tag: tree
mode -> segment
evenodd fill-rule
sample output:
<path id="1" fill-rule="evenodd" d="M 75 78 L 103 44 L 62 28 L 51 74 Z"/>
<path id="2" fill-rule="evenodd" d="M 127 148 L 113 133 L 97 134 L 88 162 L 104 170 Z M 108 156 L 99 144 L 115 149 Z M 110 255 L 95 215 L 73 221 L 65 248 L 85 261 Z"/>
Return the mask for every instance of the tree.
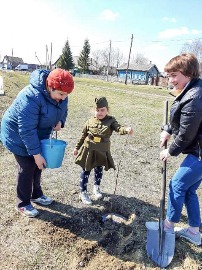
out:
<path id="1" fill-rule="evenodd" d="M 131 64 L 143 65 L 148 64 L 150 63 L 149 59 L 144 56 L 143 54 L 139 53 L 136 54 L 136 55 L 132 57 Z"/>
<path id="2" fill-rule="evenodd" d="M 58 63 L 58 67 L 63 68 L 61 69 L 69 70 L 73 68 L 74 66 L 73 59 L 71 51 L 68 40 L 67 40 L 63 49 L 62 54 L 59 59 Z"/>
<path id="3" fill-rule="evenodd" d="M 101 55 L 102 51 L 100 50 L 96 50 L 92 52 L 92 57 L 96 62 L 98 67 L 102 66 L 101 65 Z"/>
<path id="4" fill-rule="evenodd" d="M 85 39 L 82 51 L 81 52 L 78 59 L 78 65 L 80 68 L 82 73 L 87 73 L 89 72 L 90 60 L 89 56 L 90 54 L 90 44 L 88 39 Z"/>
<path id="5" fill-rule="evenodd" d="M 196 39 L 191 42 L 187 42 L 182 46 L 181 53 L 190 52 L 188 53 L 193 53 L 197 58 L 199 62 L 202 62 L 202 41 L 200 39 Z"/>
<path id="6" fill-rule="evenodd" d="M 121 64 L 122 64 L 124 58 L 123 53 L 122 54 L 118 48 L 114 48 L 112 52 L 113 52 L 111 60 L 112 60 L 113 66 L 118 68 L 120 65 Z"/>
<path id="7" fill-rule="evenodd" d="M 106 66 L 108 65 L 109 57 L 109 47 L 104 48 L 106 49 L 100 50 L 95 50 L 92 54 L 93 57 L 101 68 L 101 66 Z M 110 66 L 115 67 L 119 67 L 121 63 L 122 63 L 124 58 L 123 55 L 118 48 L 113 48 L 111 49 L 110 62 Z"/>

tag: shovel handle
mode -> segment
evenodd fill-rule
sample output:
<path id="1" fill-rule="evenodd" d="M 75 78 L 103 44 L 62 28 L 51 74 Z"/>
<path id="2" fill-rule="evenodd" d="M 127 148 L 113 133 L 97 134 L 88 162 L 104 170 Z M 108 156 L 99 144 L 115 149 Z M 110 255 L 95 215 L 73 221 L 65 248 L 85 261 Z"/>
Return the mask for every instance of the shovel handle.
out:
<path id="1" fill-rule="evenodd" d="M 164 160 L 162 166 L 162 175 L 161 192 L 160 209 L 159 227 L 159 248 L 160 254 L 162 253 L 163 239 L 163 222 L 165 218 L 165 200 L 166 182 L 166 160 Z M 164 104 L 164 125 L 168 124 L 168 101 L 166 100 Z M 167 140 L 164 145 L 165 149 L 167 149 Z"/>
<path id="2" fill-rule="evenodd" d="M 163 161 L 162 170 L 162 177 L 161 196 L 162 209 L 161 210 L 162 219 L 164 219 L 165 202 L 165 198 L 166 184 L 166 161 Z M 162 124 L 167 125 L 168 123 L 168 101 L 166 100 L 164 104 L 164 123 Z M 167 140 L 164 145 L 164 148 L 167 149 Z"/>

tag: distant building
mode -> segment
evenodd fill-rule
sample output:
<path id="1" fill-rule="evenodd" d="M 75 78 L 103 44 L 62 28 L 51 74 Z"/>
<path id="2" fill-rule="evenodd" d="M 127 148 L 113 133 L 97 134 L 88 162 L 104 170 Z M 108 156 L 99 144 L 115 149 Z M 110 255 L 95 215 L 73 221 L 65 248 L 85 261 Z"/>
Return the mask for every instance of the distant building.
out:
<path id="1" fill-rule="evenodd" d="M 92 74 L 97 74 L 99 71 L 98 63 L 92 58 L 89 58 L 89 73 Z M 73 60 L 74 68 L 71 70 L 69 71 L 73 73 L 73 74 L 75 73 L 79 73 L 80 66 L 79 68 L 78 62 L 79 56 L 73 56 Z M 52 64 L 52 69 L 54 69 L 58 67 L 58 64 L 60 57 L 56 60 L 56 62 Z"/>
<path id="2" fill-rule="evenodd" d="M 106 74 L 114 76 L 117 75 L 117 67 L 109 66 L 110 67 L 103 65 L 105 66 L 103 66 L 100 68 L 102 76 L 103 75 L 108 75 Z"/>
<path id="3" fill-rule="evenodd" d="M 28 71 L 32 72 L 33 71 L 40 68 L 40 66 L 36 64 L 28 64 Z"/>
<path id="4" fill-rule="evenodd" d="M 169 80 L 166 72 L 162 72 L 159 74 L 158 81 L 158 86 L 164 87 L 165 88 L 169 88 L 169 90 L 172 86 L 169 82 Z"/>
<path id="5" fill-rule="evenodd" d="M 9 70 L 14 70 L 19 64 L 23 64 L 24 63 L 22 58 L 10 56 L 5 55 L 7 56 L 4 56 L 4 57 L 1 64 L 2 64 L 2 68 Z"/>
<path id="6" fill-rule="evenodd" d="M 160 73 L 156 65 L 152 64 L 144 64 L 138 65 L 140 64 L 129 65 L 128 70 L 127 68 L 127 64 L 125 63 L 118 68 L 117 69 L 117 74 L 118 78 L 120 81 L 124 81 L 126 77 L 126 71 L 127 73 L 127 80 L 134 84 L 146 84 L 157 85 L 158 83 L 158 78 Z"/>

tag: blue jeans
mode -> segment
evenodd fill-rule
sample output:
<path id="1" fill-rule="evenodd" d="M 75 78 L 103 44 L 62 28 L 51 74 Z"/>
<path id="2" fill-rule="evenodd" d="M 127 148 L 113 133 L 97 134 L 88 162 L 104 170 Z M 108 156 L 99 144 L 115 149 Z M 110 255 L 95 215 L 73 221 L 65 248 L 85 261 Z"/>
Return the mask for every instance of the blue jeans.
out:
<path id="1" fill-rule="evenodd" d="M 202 180 L 202 161 L 199 161 L 197 157 L 189 154 L 184 160 L 175 174 L 172 178 L 170 182 L 169 189 L 169 194 L 168 201 L 166 218 L 170 221 L 175 223 L 179 222 L 184 203 L 187 211 L 188 219 L 189 226 L 195 227 L 199 227 L 201 223 L 199 201 L 196 192 Z"/>

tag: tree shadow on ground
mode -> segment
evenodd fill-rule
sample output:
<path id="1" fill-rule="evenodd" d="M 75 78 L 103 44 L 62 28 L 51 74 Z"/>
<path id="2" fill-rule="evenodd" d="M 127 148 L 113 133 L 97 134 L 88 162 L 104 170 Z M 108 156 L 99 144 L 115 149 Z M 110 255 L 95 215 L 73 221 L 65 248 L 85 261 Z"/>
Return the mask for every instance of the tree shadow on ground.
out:
<path id="1" fill-rule="evenodd" d="M 91 206 L 85 206 L 81 208 L 78 208 L 56 201 L 52 204 L 46 207 L 42 207 L 40 210 L 41 213 L 38 218 L 46 222 L 46 227 L 51 226 L 59 228 L 63 230 L 64 234 L 70 233 L 89 241 L 96 241 L 95 249 L 101 247 L 109 254 L 115 256 L 124 261 L 131 261 L 135 263 L 141 263 L 146 264 L 151 262 L 146 253 L 146 239 L 147 231 L 145 225 L 145 221 L 158 221 L 159 215 L 159 208 L 141 200 L 134 198 L 128 198 L 123 196 L 113 195 L 107 195 L 104 199 L 96 202 Z M 185 257 L 180 252 L 179 257 L 175 259 L 175 266 L 181 263 Z M 89 250 L 87 246 L 83 246 L 80 253 L 86 258 L 83 254 L 89 253 Z M 114 213 L 117 219 L 112 219 Z M 65 237 L 66 241 L 68 241 L 68 236 Z"/>

